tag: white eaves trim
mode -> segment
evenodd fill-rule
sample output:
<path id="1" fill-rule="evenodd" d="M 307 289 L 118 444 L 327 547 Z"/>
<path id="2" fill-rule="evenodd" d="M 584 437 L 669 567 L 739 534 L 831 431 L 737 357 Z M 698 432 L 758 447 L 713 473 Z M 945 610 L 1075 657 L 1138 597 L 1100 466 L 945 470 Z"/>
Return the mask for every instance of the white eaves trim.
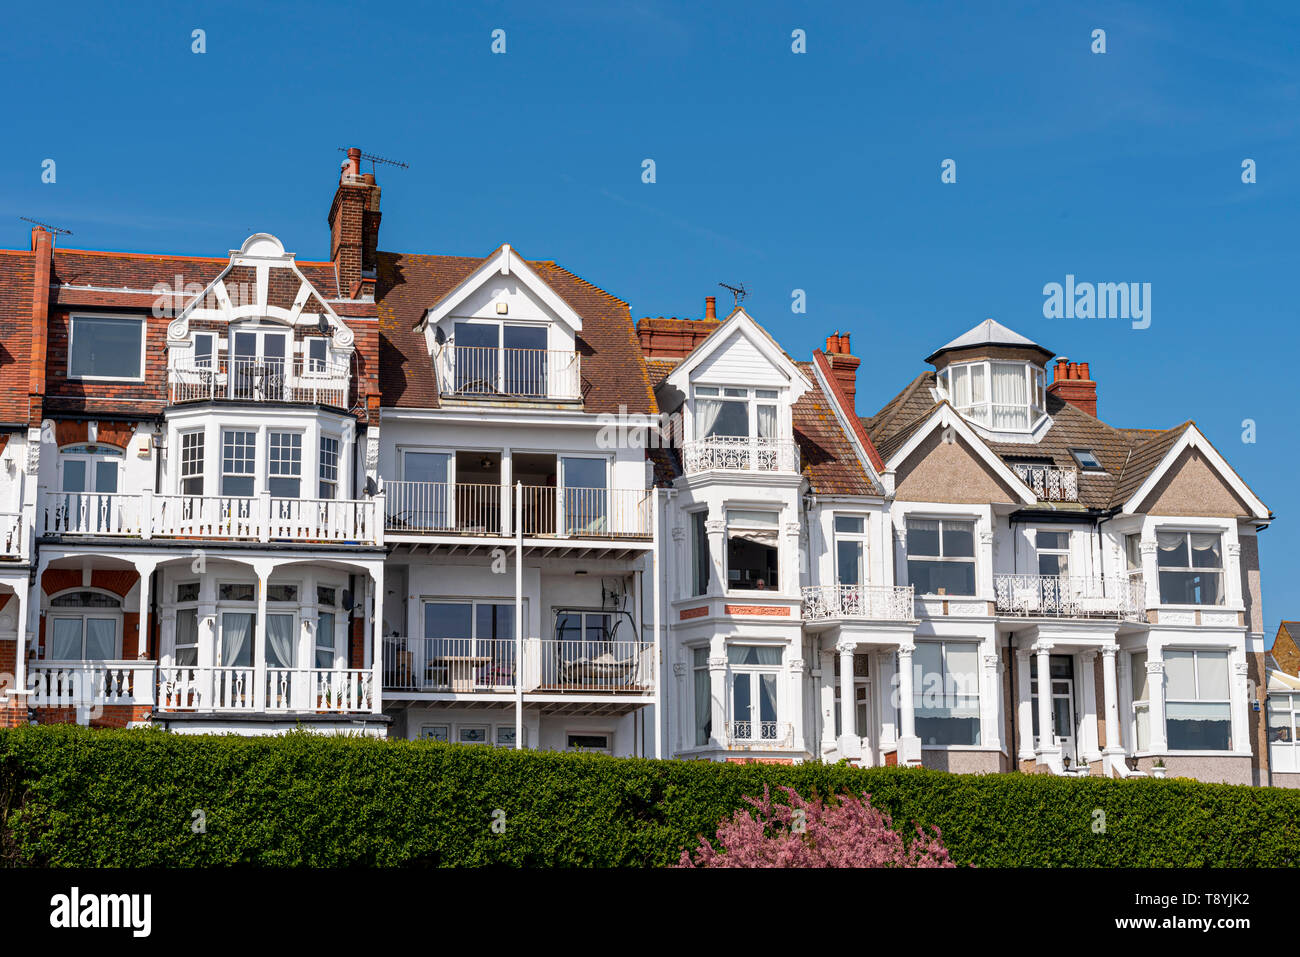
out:
<path id="1" fill-rule="evenodd" d="M 901 448 L 894 453 L 886 463 L 886 471 L 895 472 L 932 432 L 941 427 L 948 427 L 965 440 L 983 462 L 1016 493 L 1026 505 L 1036 505 L 1038 501 L 1032 490 L 997 456 L 990 450 L 982 439 L 945 400 L 921 428 L 917 430 Z"/>
<path id="2" fill-rule="evenodd" d="M 802 371 L 780 348 L 768 333 L 742 307 L 738 307 L 722 323 L 721 327 L 702 342 L 676 366 L 663 383 L 674 387 L 684 395 L 689 395 L 691 372 L 735 336 L 749 331 L 749 339 L 766 359 L 790 382 L 790 399 L 791 405 L 812 387 L 812 383 Z"/>
<path id="3" fill-rule="evenodd" d="M 416 327 L 418 331 L 437 324 L 476 291 L 494 275 L 513 275 L 563 322 L 575 332 L 582 331 L 582 318 L 507 244 L 503 244 L 497 251 L 426 312 L 422 320 Z"/>
<path id="4" fill-rule="evenodd" d="M 1136 513 L 1139 507 L 1152 492 L 1184 451 L 1190 448 L 1201 452 L 1228 486 L 1247 504 L 1256 519 L 1270 520 L 1272 515 L 1263 503 L 1240 478 L 1227 462 L 1195 425 L 1190 425 L 1140 487 L 1123 505 L 1122 512 Z"/>

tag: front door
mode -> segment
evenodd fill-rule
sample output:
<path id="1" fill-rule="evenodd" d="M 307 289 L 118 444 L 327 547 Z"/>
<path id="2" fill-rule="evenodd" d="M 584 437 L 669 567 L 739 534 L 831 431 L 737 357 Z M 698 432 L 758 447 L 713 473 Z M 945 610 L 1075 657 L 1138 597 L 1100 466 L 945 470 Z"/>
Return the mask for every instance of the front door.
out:
<path id="1" fill-rule="evenodd" d="M 1076 748 L 1078 723 L 1075 706 L 1075 695 L 1073 665 L 1073 657 L 1066 655 L 1052 655 L 1050 659 L 1053 729 L 1056 744 L 1060 747 L 1063 759 L 1067 757 L 1072 765 L 1078 763 L 1078 753 Z M 1039 735 L 1039 691 L 1036 667 L 1031 673 L 1032 712 L 1033 732 L 1036 742 Z"/>

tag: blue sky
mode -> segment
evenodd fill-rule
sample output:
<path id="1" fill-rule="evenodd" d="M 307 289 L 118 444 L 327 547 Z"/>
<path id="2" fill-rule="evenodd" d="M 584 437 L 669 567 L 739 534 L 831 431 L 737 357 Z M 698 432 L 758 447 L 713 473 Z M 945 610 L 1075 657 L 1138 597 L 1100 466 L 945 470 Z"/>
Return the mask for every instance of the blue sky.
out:
<path id="1" fill-rule="evenodd" d="M 1122 427 L 1168 427 L 1193 418 L 1280 518 L 1261 538 L 1266 631 L 1300 612 L 1300 529 L 1292 505 L 1300 460 L 1291 404 L 1297 378 L 1296 212 L 1300 207 L 1300 6 L 1290 3 L 930 3 L 906 4 L 636 3 L 316 4 L 192 4 L 11 6 L 0 42 L 0 77 L 9 91 L 0 156 L 0 247 L 24 247 L 27 215 L 74 230 L 66 246 L 222 256 L 252 231 L 272 231 L 303 258 L 328 257 L 327 214 L 343 145 L 407 160 L 410 170 L 379 169 L 384 194 L 383 249 L 481 255 L 508 241 L 529 258 L 554 259 L 631 303 L 634 315 L 697 315 L 720 281 L 747 285 L 749 311 L 797 355 L 807 355 L 832 330 L 852 331 L 861 369 L 858 411 L 869 415 L 919 371 L 929 351 L 989 316 L 1093 368 L 1102 418 Z M 1142 331 L 1119 319 L 1044 319 L 1042 287 L 1070 273 L 1082 281 L 1152 283 L 1152 325 Z M 940 183 L 942 160 L 956 160 L 957 183 Z M 1258 183 L 1240 182 L 1244 158 L 1256 160 Z M 793 289 L 806 290 L 807 314 L 790 312 Z M 807 53 L 791 53 L 793 29 L 806 30 Z M 43 159 L 56 160 L 57 182 L 41 183 Z M 1106 53 L 1091 53 L 1093 29 L 1106 30 Z M 506 30 L 506 54 L 490 52 L 495 28 Z M 191 53 L 193 29 L 206 31 L 206 53 Z M 656 161 L 656 183 L 641 182 L 643 159 Z M 1257 442 L 1241 441 L 1245 418 L 1256 421 Z"/>

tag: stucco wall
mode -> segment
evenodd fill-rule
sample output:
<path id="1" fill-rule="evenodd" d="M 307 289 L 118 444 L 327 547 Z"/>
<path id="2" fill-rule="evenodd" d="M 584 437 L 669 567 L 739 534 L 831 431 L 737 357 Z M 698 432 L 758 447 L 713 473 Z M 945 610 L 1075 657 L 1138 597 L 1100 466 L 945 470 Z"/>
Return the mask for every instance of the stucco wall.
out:
<path id="1" fill-rule="evenodd" d="M 1149 495 L 1139 510 L 1154 515 L 1216 517 L 1241 516 L 1251 514 L 1243 501 L 1227 486 L 1198 450 L 1187 448 Z"/>
<path id="2" fill-rule="evenodd" d="M 936 750 L 922 749 L 922 765 L 927 768 L 958 773 L 995 773 L 1002 770 L 1002 755 L 999 751 Z"/>
<path id="3" fill-rule="evenodd" d="M 1275 773 L 1272 778 L 1272 785 L 1276 787 L 1300 788 L 1300 773 Z"/>
<path id="4" fill-rule="evenodd" d="M 1166 778 L 1181 777 L 1193 778 L 1200 781 L 1248 785 L 1253 783 L 1252 760 L 1249 756 L 1189 756 L 1165 755 Z M 1139 769 L 1150 774 L 1155 758 L 1145 757 L 1138 760 Z"/>
<path id="5" fill-rule="evenodd" d="M 969 448 L 960 437 L 949 443 L 943 442 L 943 429 L 938 429 L 927 437 L 898 469 L 896 479 L 896 499 L 900 501 L 915 501 L 970 504 L 1007 503 L 1017 501 L 1012 493 Z"/>

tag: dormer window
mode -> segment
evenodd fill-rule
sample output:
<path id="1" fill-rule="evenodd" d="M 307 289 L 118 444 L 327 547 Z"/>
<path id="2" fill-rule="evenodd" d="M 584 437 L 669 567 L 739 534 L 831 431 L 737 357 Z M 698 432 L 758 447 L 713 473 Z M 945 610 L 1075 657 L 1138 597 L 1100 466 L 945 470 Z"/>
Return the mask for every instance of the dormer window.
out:
<path id="1" fill-rule="evenodd" d="M 950 364 L 937 375 L 941 392 L 950 400 L 962 416 L 991 430 L 1010 432 L 1030 432 L 1046 414 L 1044 369 L 1027 362 L 992 361 L 984 360 Z"/>
<path id="2" fill-rule="evenodd" d="M 717 436 L 743 438 L 776 439 L 778 434 L 778 390 L 709 386 L 695 386 L 694 393 L 695 436 L 698 440 Z"/>

